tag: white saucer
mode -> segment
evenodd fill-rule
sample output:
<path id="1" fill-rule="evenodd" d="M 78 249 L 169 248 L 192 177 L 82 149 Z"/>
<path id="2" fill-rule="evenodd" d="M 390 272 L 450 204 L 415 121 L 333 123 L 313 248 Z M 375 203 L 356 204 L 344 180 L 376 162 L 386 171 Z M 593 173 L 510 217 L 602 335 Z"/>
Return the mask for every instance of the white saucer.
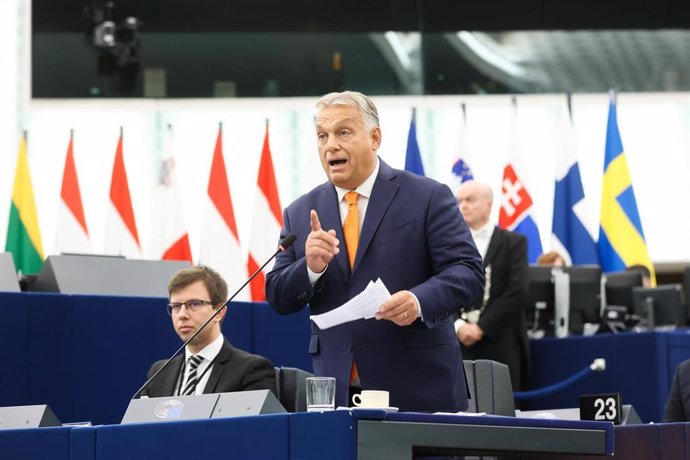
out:
<path id="1" fill-rule="evenodd" d="M 357 411 L 364 411 L 379 410 L 387 412 L 396 412 L 400 409 L 397 407 L 363 407 L 359 406 L 361 407 L 351 407 L 350 409 Z"/>

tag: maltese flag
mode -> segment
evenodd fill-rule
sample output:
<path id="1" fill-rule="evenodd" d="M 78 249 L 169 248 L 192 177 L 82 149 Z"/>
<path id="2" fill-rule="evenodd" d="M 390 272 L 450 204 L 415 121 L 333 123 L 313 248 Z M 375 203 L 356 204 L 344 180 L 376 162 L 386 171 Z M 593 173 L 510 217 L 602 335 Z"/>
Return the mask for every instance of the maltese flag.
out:
<path id="1" fill-rule="evenodd" d="M 247 278 L 247 267 L 242 254 L 226 170 L 223 157 L 222 142 L 222 123 L 219 128 L 213 156 L 208 187 L 208 197 L 203 228 L 199 262 L 216 270 L 227 282 L 229 290 L 233 292 L 245 283 Z M 249 300 L 248 290 L 244 290 L 238 294 L 235 300 Z"/>
<path id="2" fill-rule="evenodd" d="M 111 181 L 110 194 L 110 203 L 108 215 L 104 253 L 122 255 L 134 258 L 142 258 L 142 253 L 128 184 L 123 151 L 123 131 L 121 127 L 117 146 Z"/>
<path id="3" fill-rule="evenodd" d="M 248 270 L 251 275 L 275 252 L 277 239 L 283 224 L 280 202 L 269 143 L 268 120 L 265 134 L 261 156 L 257 184 L 258 188 L 255 201 L 248 261 Z M 250 284 L 251 301 L 265 301 L 265 277 L 274 264 L 270 263 L 258 274 Z"/>
<path id="4" fill-rule="evenodd" d="M 504 169 L 501 187 L 502 191 L 502 200 L 499 215 L 499 227 L 505 229 L 523 234 L 527 237 L 529 263 L 535 263 L 542 251 L 542 246 L 538 228 L 532 214 L 533 210 L 531 198 L 519 168 L 520 162 L 520 156 L 517 131 L 517 121 L 515 100 L 513 100 L 513 113 L 511 130 L 509 135 L 507 163 Z"/>
<path id="5" fill-rule="evenodd" d="M 80 190 L 73 150 L 73 133 L 71 129 L 64 168 L 61 192 L 61 198 L 58 205 L 56 237 L 53 253 L 92 253 L 87 225 L 83 209 Z"/>
<path id="6" fill-rule="evenodd" d="M 176 167 L 173 146 L 172 126 L 168 124 L 163 141 L 163 151 L 158 182 L 155 195 L 156 202 L 152 235 L 152 258 L 166 260 L 179 260 L 192 262 L 192 257 L 190 245 L 179 195 Z"/>

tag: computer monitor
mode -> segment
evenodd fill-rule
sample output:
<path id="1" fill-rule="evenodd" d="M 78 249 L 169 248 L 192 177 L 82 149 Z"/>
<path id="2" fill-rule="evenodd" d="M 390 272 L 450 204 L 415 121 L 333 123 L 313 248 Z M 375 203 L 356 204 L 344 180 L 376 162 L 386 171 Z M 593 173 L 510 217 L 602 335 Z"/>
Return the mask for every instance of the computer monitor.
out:
<path id="1" fill-rule="evenodd" d="M 601 267 L 597 265 L 576 265 L 578 266 L 563 267 L 563 272 L 569 275 L 570 292 L 569 295 L 569 332 L 573 334 L 582 334 L 584 330 L 584 324 L 587 323 L 599 324 L 601 319 Z"/>
<path id="2" fill-rule="evenodd" d="M 671 284 L 652 288 L 636 287 L 632 290 L 634 310 L 634 314 L 640 317 L 640 321 L 639 326 L 650 328 L 663 328 L 684 326 L 686 323 L 686 316 L 683 302 L 682 289 L 680 284 Z"/>
<path id="3" fill-rule="evenodd" d="M 552 277 L 552 271 L 553 267 L 549 266 L 535 265 L 529 265 L 527 271 L 527 291 L 526 322 L 529 334 L 534 337 L 546 335 L 551 336 L 554 334 L 554 289 Z"/>
<path id="4" fill-rule="evenodd" d="M 633 314 L 633 299 L 632 292 L 634 287 L 642 287 L 642 274 L 637 270 L 611 273 L 605 275 L 606 279 L 605 286 L 605 301 L 606 306 L 614 305 L 626 307 L 629 314 Z"/>

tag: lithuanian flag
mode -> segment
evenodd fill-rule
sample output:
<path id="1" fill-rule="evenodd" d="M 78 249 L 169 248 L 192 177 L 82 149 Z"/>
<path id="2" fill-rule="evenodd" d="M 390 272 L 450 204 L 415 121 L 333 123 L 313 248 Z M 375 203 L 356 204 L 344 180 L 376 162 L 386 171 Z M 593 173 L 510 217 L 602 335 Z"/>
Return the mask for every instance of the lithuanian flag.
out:
<path id="1" fill-rule="evenodd" d="M 31 181 L 27 156 L 26 137 L 22 136 L 20 142 L 12 198 L 7 235 L 6 250 L 12 253 L 16 269 L 25 274 L 35 274 L 39 272 L 43 263 L 43 251 Z"/>

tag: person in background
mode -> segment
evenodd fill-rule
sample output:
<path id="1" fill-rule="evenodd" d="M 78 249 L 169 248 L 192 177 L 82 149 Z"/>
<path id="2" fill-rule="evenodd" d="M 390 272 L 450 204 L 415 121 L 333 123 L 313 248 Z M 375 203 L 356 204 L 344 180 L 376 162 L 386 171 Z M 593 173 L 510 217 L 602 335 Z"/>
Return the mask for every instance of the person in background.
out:
<path id="1" fill-rule="evenodd" d="M 467 390 L 460 350 L 453 327 L 453 314 L 458 305 L 470 304 L 481 298 L 484 280 L 480 257 L 448 187 L 434 180 L 392 168 L 376 155 L 383 139 L 377 110 L 373 102 L 360 92 L 328 93 L 318 101 L 315 131 L 321 163 L 328 180 L 297 199 L 284 210 L 281 238 L 293 232 L 299 242 L 279 254 L 266 282 L 267 301 L 278 314 L 294 313 L 308 305 L 312 314 L 329 312 L 361 293 L 369 283 L 380 278 L 392 294 L 379 308 L 374 318 L 356 320 L 322 330 L 312 322 L 310 349 L 315 375 L 336 377 L 336 406 L 347 406 L 352 390 L 348 387 L 390 391 L 390 404 L 404 411 L 458 411 L 467 409 Z"/>
<path id="2" fill-rule="evenodd" d="M 626 271 L 636 271 L 640 273 L 642 278 L 642 285 L 647 288 L 652 287 L 651 274 L 649 268 L 643 265 L 639 264 L 635 264 L 630 266 L 626 268 Z"/>
<path id="3" fill-rule="evenodd" d="M 221 333 L 221 328 L 227 309 L 223 309 L 206 328 L 191 341 L 185 349 L 185 353 L 176 356 L 168 367 L 143 389 L 142 396 L 154 397 L 267 389 L 277 395 L 274 365 L 266 358 L 246 352 L 232 346 Z M 183 342 L 189 339 L 201 325 L 205 323 L 215 310 L 223 306 L 228 296 L 227 284 L 218 273 L 206 266 L 199 266 L 175 272 L 168 285 L 169 301 L 167 307 L 175 331 Z M 151 366 L 147 378 L 151 377 L 166 361 L 162 359 Z"/>
<path id="4" fill-rule="evenodd" d="M 676 369 L 669 394 L 665 406 L 663 422 L 686 422 L 690 421 L 690 360 L 686 360 L 679 364 Z"/>
<path id="5" fill-rule="evenodd" d="M 536 261 L 536 265 L 543 265 L 550 266 L 563 267 L 567 265 L 564 257 L 559 253 L 555 251 L 550 251 L 539 256 Z"/>
<path id="6" fill-rule="evenodd" d="M 529 352 L 525 321 L 526 290 L 528 261 L 527 254 L 527 240 L 523 235 L 501 229 L 490 221 L 490 214 L 493 201 L 493 192 L 488 185 L 475 181 L 463 182 L 457 192 L 457 203 L 483 259 L 486 281 L 484 296 L 479 302 L 466 305 L 456 322 L 457 337 L 462 345 L 463 355 L 467 360 L 487 359 L 506 364 L 509 368 L 513 389 L 517 391 L 525 388 L 529 369 Z"/>

